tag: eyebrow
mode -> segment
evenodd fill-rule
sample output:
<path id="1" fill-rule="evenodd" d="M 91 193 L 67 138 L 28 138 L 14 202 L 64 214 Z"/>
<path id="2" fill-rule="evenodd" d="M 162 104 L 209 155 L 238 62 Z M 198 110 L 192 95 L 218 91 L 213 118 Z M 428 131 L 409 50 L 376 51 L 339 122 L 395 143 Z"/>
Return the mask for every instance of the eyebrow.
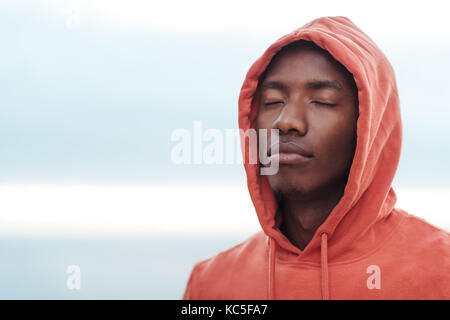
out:
<path id="1" fill-rule="evenodd" d="M 326 89 L 328 88 L 340 91 L 343 89 L 342 85 L 336 80 L 313 80 L 315 81 L 311 81 L 306 84 L 308 88 L 315 90 Z M 277 81 L 267 81 L 269 82 L 264 82 L 261 87 L 262 92 L 263 91 L 269 89 L 275 89 L 283 91 L 287 91 L 287 87 L 284 83 Z"/>

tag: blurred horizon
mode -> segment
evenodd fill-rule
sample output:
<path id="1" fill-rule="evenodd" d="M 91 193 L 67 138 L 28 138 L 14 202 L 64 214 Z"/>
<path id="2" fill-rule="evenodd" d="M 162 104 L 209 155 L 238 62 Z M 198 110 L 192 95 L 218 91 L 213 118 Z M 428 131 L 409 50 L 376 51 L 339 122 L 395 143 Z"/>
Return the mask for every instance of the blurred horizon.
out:
<path id="1" fill-rule="evenodd" d="M 0 200 L 3 214 L 0 220 L 0 236 L 47 236 L 60 237 L 73 236 L 77 237 L 128 236 L 161 236 L 169 234 L 182 236 L 193 235 L 206 237 L 250 235 L 262 230 L 246 185 L 199 185 L 144 185 L 140 186 L 122 185 L 52 185 L 18 184 L 4 185 L 0 186 Z M 446 200 L 450 197 L 450 189 L 394 189 L 397 196 L 396 208 L 402 209 L 413 215 L 418 217 L 437 227 L 450 232 L 450 221 L 444 211 L 448 205 Z"/>

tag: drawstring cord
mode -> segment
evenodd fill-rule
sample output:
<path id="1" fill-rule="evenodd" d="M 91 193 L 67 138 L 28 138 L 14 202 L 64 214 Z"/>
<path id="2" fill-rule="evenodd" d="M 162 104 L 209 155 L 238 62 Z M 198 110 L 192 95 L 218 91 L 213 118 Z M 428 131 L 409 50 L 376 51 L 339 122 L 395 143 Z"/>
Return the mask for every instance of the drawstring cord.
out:
<path id="1" fill-rule="evenodd" d="M 270 236 L 269 238 L 269 278 L 268 295 L 270 300 L 276 299 L 275 298 L 275 286 L 274 288 L 275 281 L 274 276 L 275 278 L 275 245 L 274 241 Z"/>
<path id="2" fill-rule="evenodd" d="M 328 233 L 324 232 L 321 235 L 321 291 L 323 300 L 329 300 L 329 294 L 328 271 L 327 243 Z M 269 278 L 268 295 L 270 300 L 275 299 L 275 245 L 274 240 L 270 237 L 268 237 L 269 243 Z"/>
<path id="3" fill-rule="evenodd" d="M 328 267 L 327 246 L 327 238 L 328 234 L 326 232 L 322 232 L 324 233 L 321 233 L 321 285 L 322 299 L 325 300 L 329 300 L 329 293 L 328 272 Z"/>

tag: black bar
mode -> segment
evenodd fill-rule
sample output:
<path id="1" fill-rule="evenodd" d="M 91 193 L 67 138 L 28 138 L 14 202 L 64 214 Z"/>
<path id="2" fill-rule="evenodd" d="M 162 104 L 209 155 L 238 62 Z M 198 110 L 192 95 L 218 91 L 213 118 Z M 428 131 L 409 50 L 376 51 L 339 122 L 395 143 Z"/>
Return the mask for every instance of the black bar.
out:
<path id="1" fill-rule="evenodd" d="M 13 315 L 18 316 L 24 313 L 29 313 L 35 316 L 52 314 L 59 315 L 59 319 L 63 319 L 67 316 L 86 316 L 101 315 L 124 316 L 128 318 L 132 314 L 137 314 L 132 318 L 153 319 L 174 319 L 178 320 L 189 319 L 245 319 L 262 320 L 271 319 L 275 320 L 282 319 L 319 318 L 328 314 L 335 316 L 339 314 L 346 316 L 355 316 L 359 318 L 378 317 L 382 320 L 387 317 L 391 317 L 396 314 L 403 316 L 425 310 L 429 316 L 433 312 L 442 314 L 442 311 L 448 310 L 449 301 L 392 301 L 301 301 L 227 300 L 188 301 L 174 300 L 2 300 L 0 304 L 2 312 L 11 311 Z"/>

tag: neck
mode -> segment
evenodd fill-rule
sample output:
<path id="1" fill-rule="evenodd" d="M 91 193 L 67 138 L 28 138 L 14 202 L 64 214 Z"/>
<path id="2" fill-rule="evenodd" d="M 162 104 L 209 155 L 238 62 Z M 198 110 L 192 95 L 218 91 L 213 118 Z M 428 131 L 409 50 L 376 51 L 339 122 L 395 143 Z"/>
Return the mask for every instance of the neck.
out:
<path id="1" fill-rule="evenodd" d="M 310 195 L 298 194 L 286 196 L 281 195 L 279 203 L 280 210 L 283 218 L 283 222 L 280 229 L 287 238 L 302 251 L 311 240 L 316 230 L 326 219 L 342 197 L 345 187 L 345 183 L 341 184 L 325 189 L 315 195 Z"/>

